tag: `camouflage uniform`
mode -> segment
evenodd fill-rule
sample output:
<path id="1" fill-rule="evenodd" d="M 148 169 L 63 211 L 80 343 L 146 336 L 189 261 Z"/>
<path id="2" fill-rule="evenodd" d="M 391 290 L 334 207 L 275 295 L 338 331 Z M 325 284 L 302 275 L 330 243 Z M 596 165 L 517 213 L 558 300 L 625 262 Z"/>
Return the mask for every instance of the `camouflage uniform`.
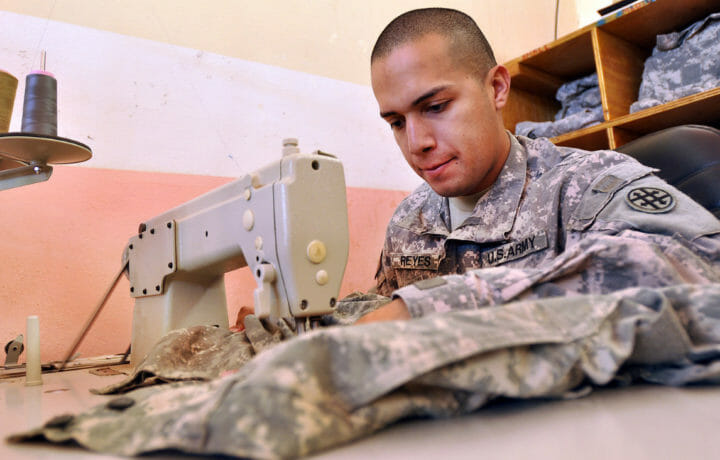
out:
<path id="1" fill-rule="evenodd" d="M 720 12 L 709 15 L 704 19 L 693 24 L 682 31 L 658 35 L 656 45 L 650 57 L 646 60 L 639 92 L 638 101 L 632 104 L 630 108 L 631 113 L 687 96 L 712 89 L 720 86 Z"/>
<path id="2" fill-rule="evenodd" d="M 686 282 L 706 282 L 717 278 L 715 272 L 720 261 L 720 221 L 685 195 L 653 175 L 651 169 L 624 155 L 611 151 L 588 152 L 576 149 L 557 147 L 545 139 L 516 138 L 511 135 L 511 151 L 494 187 L 479 200 L 472 215 L 455 231 L 450 231 L 448 202 L 424 184 L 402 202 L 389 223 L 377 277 L 378 293 L 403 298 L 413 316 L 476 307 L 479 297 L 490 295 L 488 289 L 499 289 L 503 281 L 491 288 L 478 283 L 474 270 L 499 266 L 534 269 L 527 281 L 535 290 L 524 295 L 548 296 L 575 293 L 606 293 L 633 286 L 659 287 Z M 592 264 L 570 276 L 553 275 L 554 284 L 540 286 L 555 266 L 564 264 L 583 250 L 595 253 Z M 491 303 L 508 301 L 517 297 L 503 294 Z M 665 266 L 652 273 L 646 268 L 654 263 Z M 612 253 L 620 265 L 603 262 Z"/>

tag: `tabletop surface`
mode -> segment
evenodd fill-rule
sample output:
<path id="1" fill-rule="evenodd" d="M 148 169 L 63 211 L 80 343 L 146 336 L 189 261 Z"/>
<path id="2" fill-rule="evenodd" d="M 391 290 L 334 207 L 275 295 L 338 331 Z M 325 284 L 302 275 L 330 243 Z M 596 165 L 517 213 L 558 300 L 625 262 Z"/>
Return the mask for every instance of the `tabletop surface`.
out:
<path id="1" fill-rule="evenodd" d="M 572 400 L 501 401 L 493 403 L 470 415 L 444 420 L 413 420 L 396 424 L 374 435 L 317 455 L 319 459 L 411 458 L 415 459 L 464 458 L 502 459 L 515 458 L 550 459 L 701 459 L 720 458 L 716 438 L 720 425 L 720 392 L 717 387 L 699 386 L 680 388 L 641 385 L 622 388 L 600 389 L 583 398 Z M 123 375 L 101 376 L 91 374 L 87 369 L 43 375 L 43 386 L 24 386 L 24 378 L 0 379 L 0 437 L 36 427 L 55 415 L 82 410 L 104 402 L 108 397 L 91 394 L 88 390 L 108 385 L 122 379 Z M 13 445 L 3 442 L 0 446 L 0 459 L 120 458 L 95 453 L 75 447 L 36 443 Z M 151 458 L 178 458 L 174 455 Z"/>

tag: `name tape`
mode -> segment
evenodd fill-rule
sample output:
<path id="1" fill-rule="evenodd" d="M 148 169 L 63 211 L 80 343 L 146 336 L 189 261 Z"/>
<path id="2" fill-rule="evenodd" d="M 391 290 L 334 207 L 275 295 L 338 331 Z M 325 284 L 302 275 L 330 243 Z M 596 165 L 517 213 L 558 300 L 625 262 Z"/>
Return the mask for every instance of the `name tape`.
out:
<path id="1" fill-rule="evenodd" d="M 436 254 L 391 254 L 391 263 L 393 268 L 423 270 L 432 270 L 437 271 L 440 263 L 440 256 Z"/>
<path id="2" fill-rule="evenodd" d="M 517 241 L 513 242 L 485 251 L 481 253 L 483 268 L 497 266 L 523 257 L 530 254 L 548 248 L 548 242 L 546 232 L 541 232 Z"/>

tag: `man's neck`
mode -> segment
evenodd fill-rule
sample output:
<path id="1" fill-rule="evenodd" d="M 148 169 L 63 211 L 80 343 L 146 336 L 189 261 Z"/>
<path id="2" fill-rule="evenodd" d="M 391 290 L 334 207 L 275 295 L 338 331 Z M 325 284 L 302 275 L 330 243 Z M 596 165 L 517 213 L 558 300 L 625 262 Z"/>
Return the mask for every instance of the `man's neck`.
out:
<path id="1" fill-rule="evenodd" d="M 467 218 L 471 216 L 478 201 L 490 189 L 486 189 L 478 193 L 466 196 L 450 197 L 448 199 L 450 213 L 450 217 L 452 230 L 457 229 Z"/>

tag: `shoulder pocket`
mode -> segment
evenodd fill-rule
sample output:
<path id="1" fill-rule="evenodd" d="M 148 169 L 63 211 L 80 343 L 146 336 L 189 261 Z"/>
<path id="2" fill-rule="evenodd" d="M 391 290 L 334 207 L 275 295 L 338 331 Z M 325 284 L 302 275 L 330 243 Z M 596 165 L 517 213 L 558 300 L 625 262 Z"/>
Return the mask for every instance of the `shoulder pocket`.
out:
<path id="1" fill-rule="evenodd" d="M 617 191 L 640 178 L 650 175 L 654 170 L 639 163 L 633 162 L 624 162 L 610 168 L 591 183 L 584 193 L 581 201 L 575 210 L 569 221 L 570 230 L 583 231 L 593 224 L 598 215 L 615 196 Z"/>
<path id="2" fill-rule="evenodd" d="M 683 193 L 655 176 L 648 176 L 633 182 L 617 192 L 610 202 L 604 207 L 597 217 L 597 221 L 611 223 L 615 228 L 621 227 L 630 228 L 647 233 L 660 234 L 671 236 L 678 234 L 691 241 L 699 237 L 720 233 L 720 221 L 712 214 L 699 204 Z"/>

